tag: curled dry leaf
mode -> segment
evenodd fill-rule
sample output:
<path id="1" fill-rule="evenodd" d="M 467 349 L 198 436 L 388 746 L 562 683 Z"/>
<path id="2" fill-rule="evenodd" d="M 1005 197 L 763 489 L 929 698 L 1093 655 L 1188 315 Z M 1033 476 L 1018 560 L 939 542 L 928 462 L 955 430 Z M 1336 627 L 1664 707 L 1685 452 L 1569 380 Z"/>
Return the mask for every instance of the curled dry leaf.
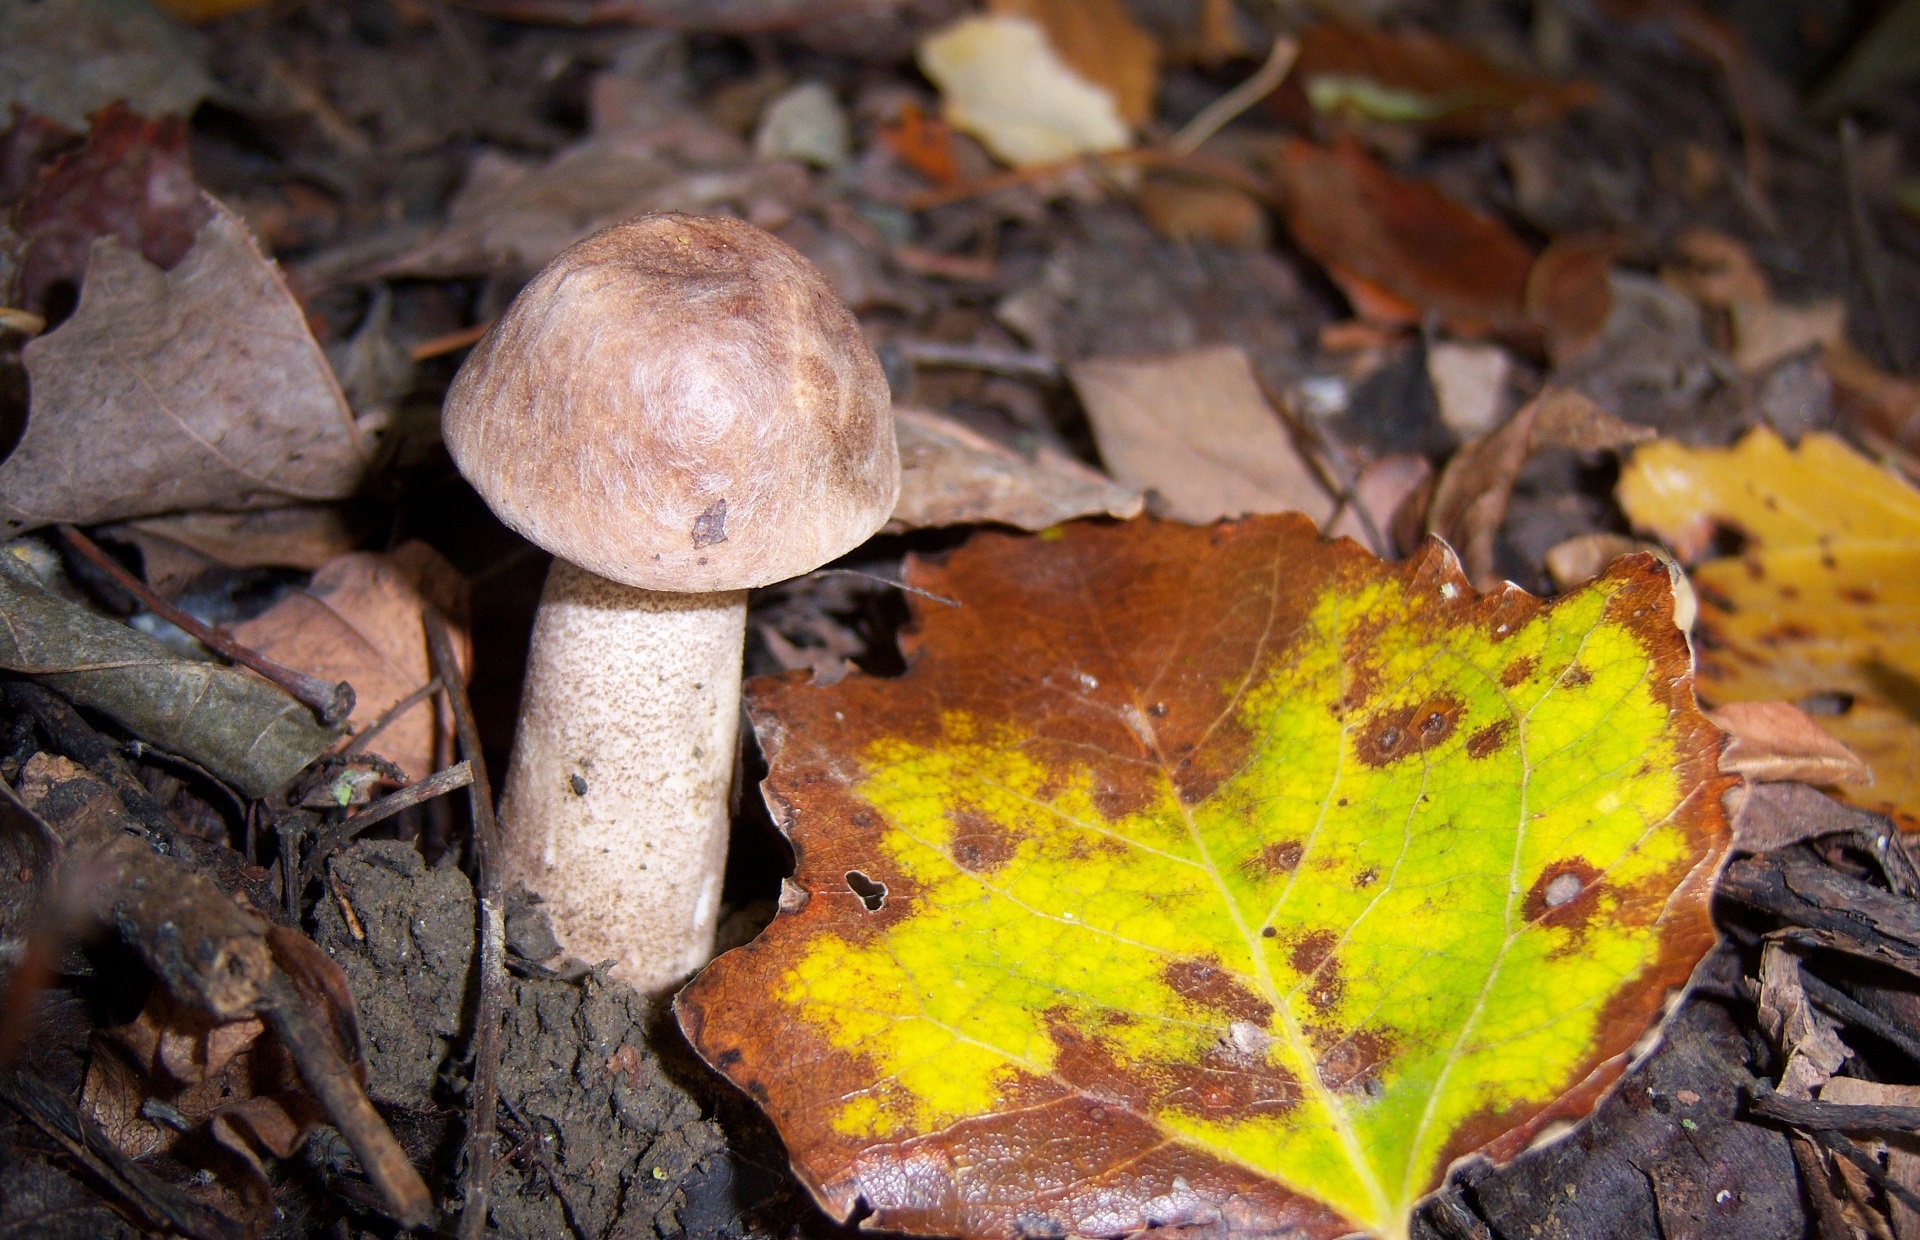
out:
<path id="1" fill-rule="evenodd" d="M 0 527 L 10 531 L 53 522 L 85 524 L 204 508 L 242 509 L 338 498 L 356 488 L 370 455 L 298 304 L 236 216 L 208 198 L 211 214 L 180 264 L 164 272 L 111 236 L 95 241 L 77 311 L 56 330 L 29 343 L 22 351 L 33 393 L 26 432 L 0 468 Z"/>
<path id="2" fill-rule="evenodd" d="M 977 138 L 993 155 L 1015 166 L 1046 165 L 1091 153 L 1122 149 L 1130 143 L 1130 132 L 1112 93 L 1078 73 L 1058 54 L 1041 25 L 1027 18 L 991 15 L 967 18 L 924 39 L 917 54 L 920 67 L 941 90 L 944 117 L 952 126 Z"/>
<path id="3" fill-rule="evenodd" d="M 1730 448 L 1692 448 L 1664 441 L 1642 447 L 1623 471 L 1617 498 L 1635 524 L 1656 533 L 1686 561 L 1704 557 L 1718 528 L 1733 529 L 1746 539 L 1739 555 L 1704 559 L 1690 568 L 1701 603 L 1698 625 L 1700 693 L 1715 704 L 1781 699 L 1817 708 L 1819 722 L 1873 769 L 1874 788 L 1848 794 L 1861 803 L 1920 815 L 1920 721 L 1914 717 L 1912 688 L 1920 678 L 1920 492 L 1831 436 L 1809 433 L 1795 449 L 1763 427 Z"/>
<path id="4" fill-rule="evenodd" d="M 1333 515 L 1334 501 L 1302 456 L 1261 387 L 1248 356 L 1236 346 L 1217 346 L 1184 353 L 1138 359 L 1095 358 L 1072 364 L 1068 373 L 1089 416 L 1104 464 L 1124 485 L 1156 490 L 1165 502 L 1165 515 L 1198 524 L 1244 513 L 1304 512 L 1318 524 Z"/>
<path id="5" fill-rule="evenodd" d="M 432 677 L 421 615 L 429 604 L 450 618 L 463 665 L 471 663 L 466 644 L 467 584 L 455 568 L 425 543 L 412 541 L 386 554 L 359 552 L 342 555 L 319 569 L 304 590 L 291 594 L 263 614 L 232 629 L 235 639 L 273 660 L 333 683 L 344 679 L 354 686 L 357 699 L 347 727 L 358 733 Z M 413 780 L 423 779 L 452 760 L 453 724 L 435 698 L 420 703 L 390 724 L 372 744 L 373 751 L 394 762 Z"/>
<path id="6" fill-rule="evenodd" d="M 1620 421 L 1577 392 L 1562 388 L 1548 388 L 1495 431 L 1461 447 L 1442 471 L 1427 516 L 1427 530 L 1445 539 L 1458 550 L 1470 578 L 1483 590 L 1498 582 L 1494 564 L 1494 540 L 1505 514 L 1515 481 L 1533 454 L 1553 446 L 1589 452 L 1614 450 L 1652 438 L 1654 431 Z"/>
<path id="7" fill-rule="evenodd" d="M 1667 573 L 1651 558 L 1625 560 L 1594 586 L 1547 604 L 1512 588 L 1477 596 L 1442 545 L 1391 566 L 1291 515 L 1195 528 L 1149 521 L 1068 525 L 1039 539 L 983 534 L 938 566 L 912 564 L 912 582 L 965 605 L 920 609 L 910 670 L 894 680 L 855 675 L 826 690 L 791 675 L 755 683 L 749 706 L 771 762 L 765 793 L 799 858 L 780 913 L 761 939 L 721 958 L 677 997 L 681 1025 L 703 1057 L 758 1100 L 780 1127 L 799 1174 L 836 1218 L 868 1205 L 868 1226 L 968 1237 L 1107 1235 L 1193 1226 L 1215 1236 L 1406 1236 L 1411 1206 L 1472 1150 L 1509 1158 L 1548 1122 L 1585 1115 L 1714 939 L 1707 894 L 1726 841 L 1715 731 L 1693 707 L 1686 642 L 1672 624 Z"/>
<path id="8" fill-rule="evenodd" d="M 1732 737 L 1721 755 L 1721 769 L 1760 782 L 1800 782 L 1819 785 L 1872 782 L 1872 772 L 1860 758 L 1792 703 L 1773 701 L 1731 702 L 1705 713 L 1710 720 Z"/>
<path id="9" fill-rule="evenodd" d="M 971 523 L 998 523 L 1035 531 L 1078 517 L 1099 514 L 1125 519 L 1140 515 L 1144 498 L 1051 446 L 1042 445 L 1031 460 L 947 418 L 920 409 L 896 408 L 894 414 L 902 468 L 900 496 L 887 528 L 892 531 Z"/>
<path id="10" fill-rule="evenodd" d="M 335 734 L 317 723 L 311 711 L 275 686 L 241 669 L 183 658 L 150 637 L 65 600 L 43 587 L 17 556 L 0 551 L 0 668 L 37 679 L 75 703 L 111 717 L 135 736 L 159 748 L 189 758 L 252 797 L 273 794 L 329 746 Z"/>
<path id="11" fill-rule="evenodd" d="M 1386 170 L 1349 137 L 1327 148 L 1296 138 L 1284 143 L 1277 172 L 1285 197 L 1287 225 L 1297 243 L 1325 267 L 1363 317 L 1398 325 L 1417 322 L 1430 312 L 1452 331 L 1469 335 L 1526 329 L 1525 296 L 1534 253 L 1500 222 L 1473 211 L 1426 182 L 1404 178 Z"/>

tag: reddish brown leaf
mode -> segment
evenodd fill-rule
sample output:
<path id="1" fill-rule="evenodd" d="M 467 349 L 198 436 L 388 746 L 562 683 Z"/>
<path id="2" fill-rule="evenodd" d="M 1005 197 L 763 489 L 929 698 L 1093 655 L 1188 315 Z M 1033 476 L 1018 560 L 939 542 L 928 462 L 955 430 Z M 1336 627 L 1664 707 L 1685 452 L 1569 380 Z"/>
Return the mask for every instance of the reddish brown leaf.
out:
<path id="1" fill-rule="evenodd" d="M 1435 312 L 1449 329 L 1465 335 L 1525 329 L 1525 291 L 1535 255 L 1501 223 L 1470 210 L 1429 183 L 1400 177 L 1383 167 L 1350 138 L 1326 148 L 1294 138 L 1283 147 L 1278 175 L 1285 195 L 1287 224 L 1298 244 L 1323 264 L 1364 315 L 1375 304 L 1374 289 L 1401 299 L 1422 315 Z"/>
<path id="2" fill-rule="evenodd" d="M 193 179 L 187 151 L 185 120 L 173 115 L 147 121 L 116 102 L 96 115 L 85 145 L 43 168 L 15 211 L 15 226 L 21 237 L 19 282 L 23 304 L 37 311 L 45 309 L 47 292 L 56 284 L 69 283 L 77 292 L 95 238 L 112 235 L 162 269 L 171 268 L 183 258 L 211 213 Z"/>

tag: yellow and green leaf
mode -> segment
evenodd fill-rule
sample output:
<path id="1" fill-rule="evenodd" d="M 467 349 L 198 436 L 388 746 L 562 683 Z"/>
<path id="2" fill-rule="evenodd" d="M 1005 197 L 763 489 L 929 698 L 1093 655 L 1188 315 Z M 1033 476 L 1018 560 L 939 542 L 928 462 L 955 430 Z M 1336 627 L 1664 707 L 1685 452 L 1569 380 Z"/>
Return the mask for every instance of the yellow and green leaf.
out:
<path id="1" fill-rule="evenodd" d="M 1827 434 L 1809 434 L 1794 448 L 1763 427 L 1730 448 L 1695 449 L 1665 440 L 1642 447 L 1622 474 L 1618 499 L 1635 524 L 1659 534 L 1688 561 L 1701 605 L 1695 632 L 1700 651 L 1699 691 L 1712 704 L 1776 699 L 1800 702 L 1874 769 L 1874 786 L 1848 791 L 1849 798 L 1909 816 L 1920 815 L 1920 491 Z M 1744 541 L 1737 553 L 1702 559 L 1717 529 L 1734 530 Z"/>
<path id="2" fill-rule="evenodd" d="M 1705 896 L 1725 842 L 1715 732 L 1697 712 L 1665 568 L 1641 556 L 1550 605 L 1516 590 L 1478 596 L 1441 544 L 1396 567 L 1286 516 L 1197 528 L 1150 522 L 1065 528 L 1049 540 L 983 535 L 914 581 L 963 605 L 924 610 L 906 675 L 817 688 L 792 677 L 759 684 L 751 706 L 773 765 L 765 791 L 799 858 L 782 914 L 760 940 L 721 959 L 679 996 L 681 1023 L 704 1057 L 760 1101 L 780 1126 L 802 1178 L 838 1217 L 866 1202 L 878 1227 L 982 1237 L 1107 1235 L 1210 1222 L 1228 1234 L 1405 1235 L 1410 1209 L 1467 1152 L 1511 1156 L 1548 1122 L 1589 1109 L 1713 938 Z"/>

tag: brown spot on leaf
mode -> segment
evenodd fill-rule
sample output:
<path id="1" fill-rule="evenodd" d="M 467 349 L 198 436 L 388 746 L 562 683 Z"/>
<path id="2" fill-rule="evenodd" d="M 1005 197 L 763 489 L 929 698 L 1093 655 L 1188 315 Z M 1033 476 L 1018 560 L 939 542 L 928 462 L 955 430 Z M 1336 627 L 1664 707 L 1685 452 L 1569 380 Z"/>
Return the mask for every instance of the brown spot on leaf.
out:
<path id="1" fill-rule="evenodd" d="M 1304 854 L 1303 843 L 1298 840 L 1286 840 L 1269 843 L 1244 863 L 1244 868 L 1267 875 L 1276 875 L 1291 872 L 1298 867 Z"/>
<path id="2" fill-rule="evenodd" d="M 1173 962 L 1162 969 L 1162 978 L 1170 988 L 1187 1000 L 1235 1019 L 1263 1025 L 1274 1015 L 1271 1005 L 1248 989 L 1239 979 L 1213 961 L 1188 959 Z"/>
<path id="3" fill-rule="evenodd" d="M 954 827 L 949 850 L 954 863 L 969 873 L 986 875 L 996 871 L 1016 854 L 1019 839 L 985 814 L 964 807 L 948 810 L 947 817 Z"/>
<path id="4" fill-rule="evenodd" d="M 1397 707 L 1377 713 L 1359 729 L 1355 736 L 1355 749 L 1360 761 L 1369 766 L 1380 767 L 1403 758 L 1428 751 L 1442 743 L 1452 735 L 1463 712 L 1462 703 L 1449 695 L 1437 695 L 1416 705 Z"/>
<path id="5" fill-rule="evenodd" d="M 1165 1063 L 1149 1069 L 1158 1078 L 1157 1105 L 1209 1119 L 1225 1119 L 1287 1112 L 1296 1107 L 1303 1091 L 1296 1076 L 1263 1057 L 1252 1057 L 1232 1047 L 1219 1046 L 1206 1053 L 1200 1063 Z"/>
<path id="6" fill-rule="evenodd" d="M 1524 655 L 1514 660 L 1504 668 L 1500 676 L 1501 685 L 1508 688 L 1514 688 L 1529 678 L 1537 668 L 1538 662 L 1536 656 Z"/>
<path id="7" fill-rule="evenodd" d="M 1379 877 L 1379 870 L 1375 867 L 1369 867 L 1357 874 L 1354 878 L 1354 886 L 1359 889 L 1369 888 L 1377 882 Z"/>
<path id="8" fill-rule="evenodd" d="M 1523 905 L 1523 915 L 1528 921 L 1577 931 L 1583 930 L 1597 906 L 1601 872 L 1583 858 L 1575 857 L 1550 864 L 1531 887 Z"/>
<path id="9" fill-rule="evenodd" d="M 1321 1051 L 1315 1067 L 1323 1084 L 1333 1092 L 1366 1093 L 1378 1081 L 1381 1068 L 1390 1061 L 1398 1049 L 1396 1040 L 1376 1030 L 1359 1029 L 1351 1031 Z"/>
<path id="10" fill-rule="evenodd" d="M 1467 754 L 1474 759 L 1484 759 L 1505 746 L 1513 730 L 1513 724 L 1511 718 L 1502 718 L 1493 721 L 1472 733 L 1467 739 L 1465 747 Z"/>
<path id="11" fill-rule="evenodd" d="M 1592 682 L 1592 673 L 1580 663 L 1574 662 L 1569 664 L 1560 679 L 1561 683 L 1566 686 L 1576 688 L 1584 687 Z"/>
<path id="12" fill-rule="evenodd" d="M 1303 975 L 1310 975 L 1320 968 L 1331 955 L 1338 941 L 1335 933 L 1325 930 L 1310 931 L 1294 942 L 1289 959 L 1290 966 Z"/>

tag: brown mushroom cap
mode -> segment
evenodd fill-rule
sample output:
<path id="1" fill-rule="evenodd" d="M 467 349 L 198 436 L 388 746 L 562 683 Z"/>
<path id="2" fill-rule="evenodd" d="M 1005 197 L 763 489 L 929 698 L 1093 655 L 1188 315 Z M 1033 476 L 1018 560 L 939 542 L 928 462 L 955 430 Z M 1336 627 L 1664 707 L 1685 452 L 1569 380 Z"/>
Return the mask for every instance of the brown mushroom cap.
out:
<path id="1" fill-rule="evenodd" d="M 890 516 L 898 492 L 898 462 L 887 382 L 856 321 L 815 268 L 795 250 L 756 227 L 728 218 L 657 214 L 624 222 L 573 245 L 537 275 L 472 352 L 455 379 L 443 411 L 443 435 L 460 470 L 505 523 L 544 549 L 604 578 L 650 590 L 707 592 L 760 586 L 809 571 L 864 541 Z"/>

